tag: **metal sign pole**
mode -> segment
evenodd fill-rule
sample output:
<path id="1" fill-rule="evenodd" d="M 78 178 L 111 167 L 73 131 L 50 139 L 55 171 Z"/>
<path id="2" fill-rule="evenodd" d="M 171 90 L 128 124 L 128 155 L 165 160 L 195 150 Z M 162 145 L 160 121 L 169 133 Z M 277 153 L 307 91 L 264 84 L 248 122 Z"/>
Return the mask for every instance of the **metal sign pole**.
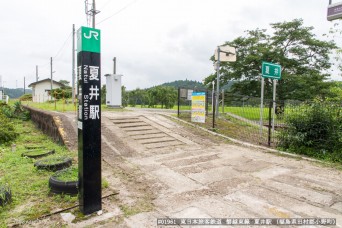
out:
<path id="1" fill-rule="evenodd" d="M 263 125 L 263 110 L 264 94 L 264 77 L 262 77 L 261 84 L 261 97 L 260 112 L 260 140 L 262 141 Z"/>
<path id="2" fill-rule="evenodd" d="M 224 89 L 222 89 L 222 114 L 224 114 Z"/>
<path id="3" fill-rule="evenodd" d="M 214 110 L 214 98 L 215 90 L 214 92 L 215 86 L 215 81 L 213 81 L 212 84 L 212 109 L 213 117 L 215 115 Z"/>
<path id="4" fill-rule="evenodd" d="M 220 95 L 219 87 L 219 83 L 220 71 L 219 73 L 220 67 L 220 46 L 218 46 L 218 53 L 217 68 L 217 91 L 216 95 L 217 93 L 216 100 L 216 105 L 215 110 L 216 108 L 216 113 L 214 113 L 218 118 L 219 114 L 219 93 Z"/>
<path id="5" fill-rule="evenodd" d="M 274 136 L 275 122 L 275 117 L 276 101 L 276 88 L 277 80 L 274 79 L 273 82 L 273 104 L 272 119 L 272 133 Z"/>
<path id="6" fill-rule="evenodd" d="M 77 42 L 78 91 L 78 156 L 79 178 L 79 197 L 80 211 L 86 215 L 101 210 L 102 206 L 101 201 L 101 76 L 100 43 L 100 30 L 87 27 L 81 27 L 77 33 L 78 44 Z"/>

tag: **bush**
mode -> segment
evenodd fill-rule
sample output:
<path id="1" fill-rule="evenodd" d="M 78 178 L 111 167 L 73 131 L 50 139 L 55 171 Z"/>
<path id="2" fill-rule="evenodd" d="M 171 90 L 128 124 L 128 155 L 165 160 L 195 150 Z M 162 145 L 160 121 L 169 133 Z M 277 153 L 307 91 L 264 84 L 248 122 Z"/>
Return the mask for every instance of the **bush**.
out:
<path id="1" fill-rule="evenodd" d="M 0 145 L 3 144 L 7 144 L 15 139 L 18 135 L 15 131 L 14 125 L 13 124 L 5 115 L 0 112 Z"/>
<path id="2" fill-rule="evenodd" d="M 289 151 L 319 158 L 331 158 L 335 161 L 342 161 L 342 143 L 341 138 L 342 134 L 342 119 L 339 114 L 340 107 L 329 104 L 325 105 L 319 103 L 315 103 L 311 105 L 307 105 L 299 112 L 290 113 L 285 119 L 286 127 L 279 135 L 279 146 Z"/>
<path id="3" fill-rule="evenodd" d="M 32 101 L 32 94 L 25 94 L 20 97 L 19 98 L 20 101 Z"/>
<path id="4" fill-rule="evenodd" d="M 69 88 L 61 88 L 53 89 L 52 92 L 54 98 L 58 100 L 61 99 L 67 99 L 72 97 L 72 92 L 71 88 L 67 87 Z"/>
<path id="5" fill-rule="evenodd" d="M 13 118 L 14 116 L 14 115 L 13 111 L 11 107 L 7 105 L 2 105 L 1 107 L 1 111 L 3 115 L 4 115 L 8 118 Z"/>
<path id="6" fill-rule="evenodd" d="M 1 112 L 8 118 L 15 118 L 23 120 L 29 120 L 30 118 L 30 112 L 24 109 L 20 101 L 14 103 L 13 107 L 11 107 L 7 105 L 2 105 L 1 108 Z"/>
<path id="7" fill-rule="evenodd" d="M 30 118 L 30 112 L 24 109 L 20 101 L 16 102 L 15 102 L 13 107 L 14 109 L 14 111 L 13 112 L 15 117 L 22 120 L 29 120 Z"/>

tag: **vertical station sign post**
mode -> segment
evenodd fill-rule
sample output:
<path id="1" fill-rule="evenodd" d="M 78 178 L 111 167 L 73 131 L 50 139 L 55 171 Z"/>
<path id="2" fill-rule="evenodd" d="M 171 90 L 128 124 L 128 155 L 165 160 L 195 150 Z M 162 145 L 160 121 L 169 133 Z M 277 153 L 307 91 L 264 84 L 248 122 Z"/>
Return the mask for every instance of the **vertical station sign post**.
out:
<path id="1" fill-rule="evenodd" d="M 100 30 L 87 27 L 81 27 L 77 33 L 77 66 L 78 88 L 78 156 L 79 178 L 79 197 L 80 209 L 83 214 L 89 214 L 98 211 L 102 209 L 101 198 L 101 86 L 100 35 Z"/>
<path id="2" fill-rule="evenodd" d="M 281 78 L 281 67 L 280 65 L 267 62 L 262 62 L 262 73 L 261 92 L 261 96 L 260 115 L 260 138 L 262 138 L 263 122 L 263 110 L 264 90 L 264 78 L 269 78 L 273 80 L 273 103 L 272 122 L 272 128 L 274 132 L 274 119 L 275 115 L 274 115 L 276 106 L 275 108 L 276 102 L 275 104 L 276 90 L 276 80 L 280 80 Z M 270 146 L 270 139 L 268 143 Z"/>

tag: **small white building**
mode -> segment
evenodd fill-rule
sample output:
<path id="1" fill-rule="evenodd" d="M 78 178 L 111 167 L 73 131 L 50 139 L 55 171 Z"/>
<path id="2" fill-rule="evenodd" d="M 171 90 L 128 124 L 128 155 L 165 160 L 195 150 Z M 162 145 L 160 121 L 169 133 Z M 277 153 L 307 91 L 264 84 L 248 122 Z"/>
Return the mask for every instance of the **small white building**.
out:
<path id="1" fill-rule="evenodd" d="M 44 79 L 30 84 L 28 87 L 32 87 L 32 98 L 33 102 L 42 103 L 52 99 L 49 93 L 51 89 L 51 79 Z M 53 80 L 52 88 L 55 89 L 60 88 L 64 86 L 63 84 Z"/>

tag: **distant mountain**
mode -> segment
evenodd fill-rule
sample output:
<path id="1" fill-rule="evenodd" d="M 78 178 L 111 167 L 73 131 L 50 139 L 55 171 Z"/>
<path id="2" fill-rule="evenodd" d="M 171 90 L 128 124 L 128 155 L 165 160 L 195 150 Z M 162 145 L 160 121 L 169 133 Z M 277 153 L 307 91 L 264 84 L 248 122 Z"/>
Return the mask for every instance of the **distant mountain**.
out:
<path id="1" fill-rule="evenodd" d="M 206 89 L 206 88 L 203 84 L 203 83 L 197 81 L 187 80 L 176 80 L 176 81 L 164 83 L 159 86 L 167 86 L 177 88 L 181 87 L 182 88 L 195 88 L 195 87 L 199 89 Z"/>
<path id="2" fill-rule="evenodd" d="M 233 85 L 239 81 L 229 81 L 227 84 L 220 88 L 223 89 L 226 91 L 230 91 L 231 90 Z"/>
<path id="3" fill-rule="evenodd" d="M 18 98 L 24 94 L 24 89 L 22 88 L 12 89 L 8 88 L 4 88 L 4 94 L 9 96 L 9 97 L 13 99 Z M 30 89 L 25 89 L 25 93 L 27 94 L 31 94 L 32 92 L 32 90 Z"/>

